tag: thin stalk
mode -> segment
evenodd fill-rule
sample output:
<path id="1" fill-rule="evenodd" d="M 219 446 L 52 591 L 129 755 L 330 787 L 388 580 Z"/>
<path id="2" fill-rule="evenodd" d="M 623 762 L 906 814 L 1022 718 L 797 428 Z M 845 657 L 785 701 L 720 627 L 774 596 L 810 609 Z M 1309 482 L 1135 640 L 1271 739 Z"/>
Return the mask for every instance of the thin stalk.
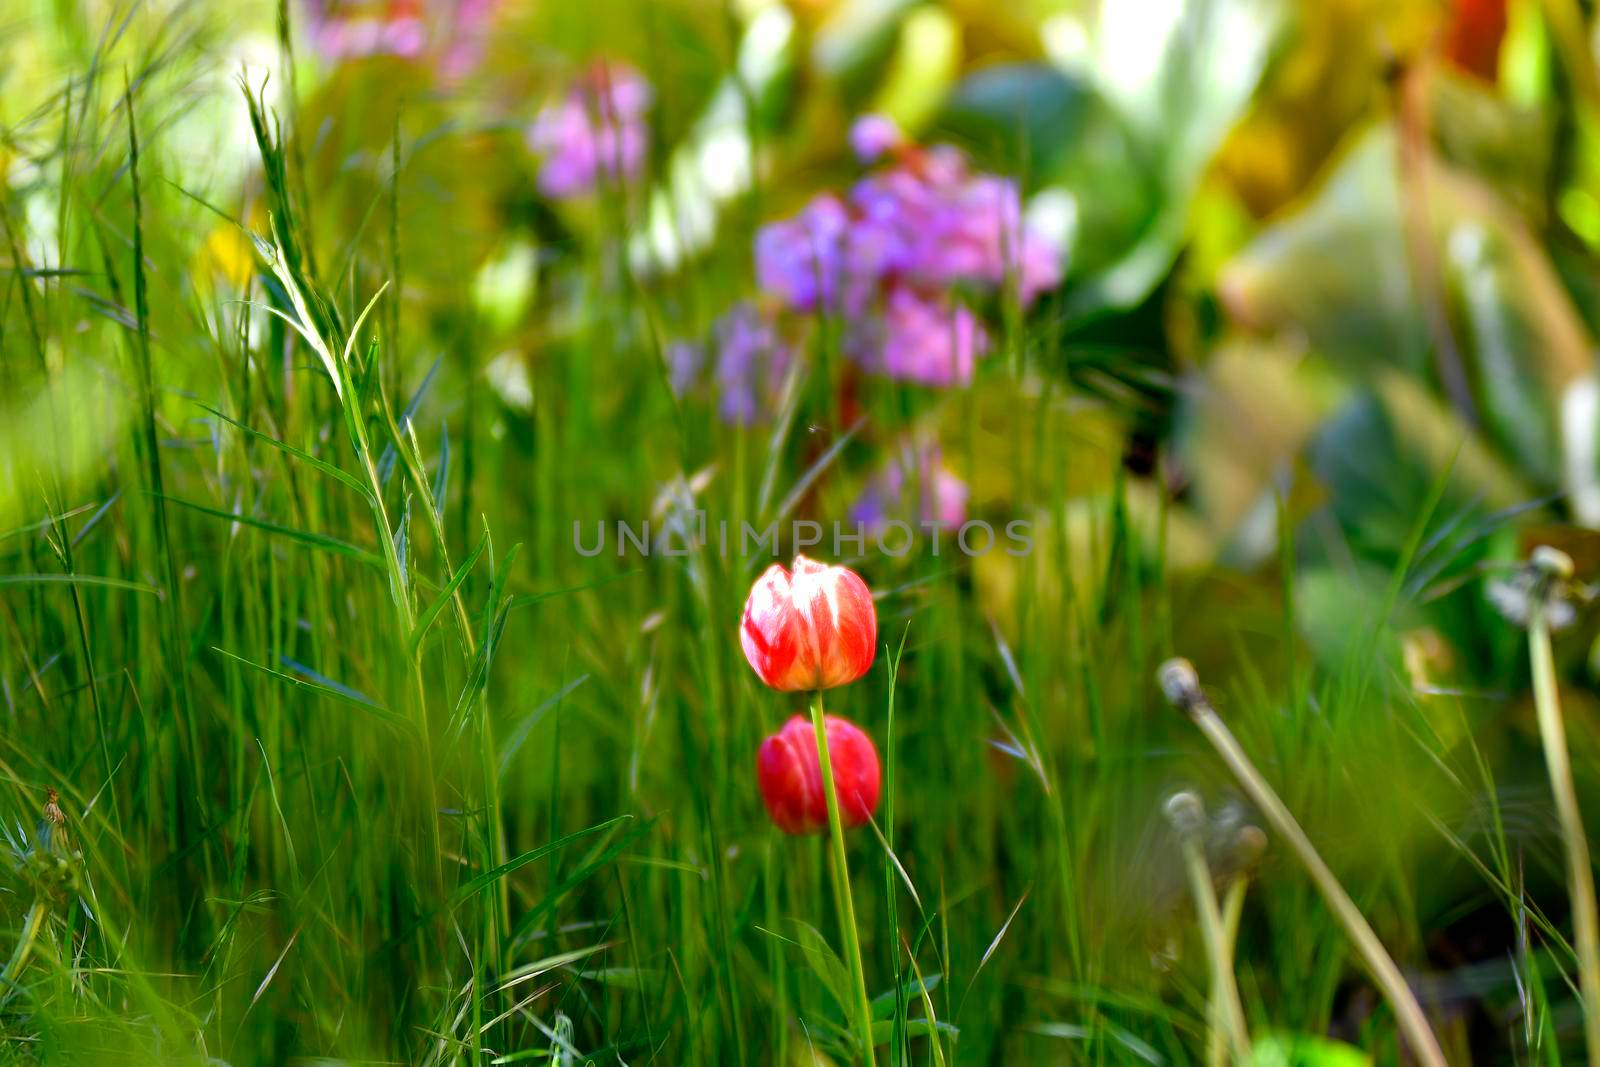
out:
<path id="1" fill-rule="evenodd" d="M 1242 909 L 1249 881 L 1248 877 L 1241 875 L 1231 881 L 1222 903 L 1223 941 L 1231 959 L 1234 955 L 1242 913 Z"/>
<path id="2" fill-rule="evenodd" d="M 1447 1067 L 1446 1059 L 1420 1005 L 1400 971 L 1360 911 L 1272 787 L 1258 771 L 1202 693 L 1192 665 L 1178 658 L 1164 663 L 1158 674 L 1169 700 L 1181 707 L 1201 730 L 1278 836 L 1287 842 L 1364 961 L 1397 1018 L 1397 1022 L 1421 1067 Z"/>
<path id="3" fill-rule="evenodd" d="M 81 587 L 75 584 L 70 587 L 79 640 L 95 719 L 102 774 L 110 800 L 114 824 L 120 834 L 124 830 L 117 791 L 110 787 L 113 771 L 109 750 L 108 726 L 96 671 Z M 76 573 L 72 541 L 64 519 L 56 521 L 55 540 L 51 543 L 66 574 Z M 124 855 L 124 873 L 128 869 Z"/>
<path id="4" fill-rule="evenodd" d="M 905 1031 L 908 1008 L 908 1000 L 899 961 L 900 936 L 897 905 L 896 860 L 894 850 L 895 820 L 895 787 L 897 763 L 895 744 L 895 717 L 898 668 L 909 629 L 909 622 L 902 634 L 899 648 L 888 662 L 888 701 L 885 746 L 883 839 L 886 913 L 892 964 L 892 978 L 895 1006 L 891 1030 L 889 1058 L 891 1063 L 909 1063 L 909 1045 Z"/>
<path id="5" fill-rule="evenodd" d="M 1233 971 L 1231 942 L 1227 936 L 1202 842 L 1204 812 L 1198 797 L 1183 791 L 1168 802 L 1167 815 L 1177 833 L 1211 972 L 1208 1012 L 1208 1064 L 1219 1065 L 1227 1062 L 1223 1050 L 1231 1046 L 1234 1063 L 1244 1063 L 1250 1056 L 1250 1043 Z"/>
<path id="6" fill-rule="evenodd" d="M 1538 723 L 1568 863 L 1568 889 L 1571 902 L 1583 1008 L 1588 1064 L 1600 1064 L 1600 931 L 1597 927 L 1596 892 L 1591 861 L 1574 785 L 1554 669 L 1548 618 L 1542 597 L 1533 597 L 1528 620 L 1529 651 Z"/>
<path id="7" fill-rule="evenodd" d="M 1230 971 L 1235 957 L 1237 937 L 1248 880 L 1242 875 L 1231 881 L 1221 906 L 1222 930 L 1222 945 L 1227 954 Z M 1226 1052 L 1226 1036 L 1214 1020 L 1209 1034 L 1207 1064 L 1219 1064 L 1223 1062 Z M 1208 1018 L 1216 1020 L 1221 1008 L 1214 996 L 1208 1007 Z"/>
<path id="8" fill-rule="evenodd" d="M 394 529 L 384 503 L 384 488 L 366 426 L 364 414 L 359 408 L 359 392 L 350 380 L 345 362 L 341 356 L 334 368 L 342 384 L 341 395 L 347 427 L 356 457 L 366 477 L 370 506 L 399 626 L 399 641 L 408 642 L 415 627 L 416 619 L 406 585 L 405 571 L 394 545 Z M 437 782 L 421 644 L 410 652 L 410 673 L 414 696 L 415 720 L 421 743 L 427 791 L 427 823 L 435 893 L 441 901 L 444 896 L 443 846 L 438 823 Z M 404 452 L 404 442 L 395 440 L 396 451 Z"/>
<path id="9" fill-rule="evenodd" d="M 781 949 L 776 939 L 770 939 L 768 948 L 770 976 L 773 988 L 775 1063 L 784 1064 L 790 1062 L 788 1054 L 788 991 Z M 769 834 L 764 853 L 764 871 L 763 886 L 764 904 L 769 923 L 776 929 L 780 914 L 777 896 L 777 876 L 775 838 Z"/>
<path id="10" fill-rule="evenodd" d="M 408 422 L 404 433 L 396 420 L 387 398 L 380 390 L 379 408 L 393 439 L 397 455 L 408 479 L 424 502 L 423 512 L 436 543 L 442 568 L 447 575 L 454 574 L 443 524 L 443 502 L 434 499 L 432 488 L 423 472 L 420 447 L 417 441 L 413 424 Z M 475 701 L 479 714 L 480 761 L 489 839 L 490 865 L 497 868 L 507 860 L 507 853 L 492 723 L 489 716 L 487 687 L 483 688 Z M 478 648 L 461 588 L 457 587 L 451 598 L 459 633 L 468 662 L 476 655 Z M 510 930 L 509 880 L 498 879 L 493 889 L 499 931 Z M 504 969 L 500 938 L 496 937 L 494 963 L 497 973 Z M 420 643 L 413 643 L 412 655 L 416 668 L 420 672 L 423 652 Z M 492 543 L 490 548 L 491 572 L 493 568 Z"/>
<path id="11" fill-rule="evenodd" d="M 851 891 L 842 823 L 826 731 L 822 695 L 818 690 L 811 701 L 811 715 L 817 746 L 828 812 L 834 874 L 834 895 L 857 1002 L 854 1009 L 862 1050 L 862 1062 L 875 1067 L 870 1001 L 867 992 Z"/>
<path id="12" fill-rule="evenodd" d="M 203 762 L 188 677 L 188 651 L 185 646 L 184 599 L 168 516 L 156 414 L 156 395 L 152 357 L 148 281 L 146 275 L 140 167 L 141 153 L 134 100 L 125 68 L 123 101 L 128 132 L 128 172 L 133 216 L 132 237 L 132 271 L 134 287 L 135 336 L 142 415 L 142 443 L 149 489 L 153 494 L 151 511 L 166 592 L 161 601 L 166 625 L 171 682 L 177 698 L 175 742 L 179 750 L 175 765 L 178 792 L 177 815 L 181 848 L 187 853 L 191 842 L 199 844 L 200 824 L 204 822 L 201 789 L 194 769 Z M 197 909 L 201 895 L 193 888 L 193 879 L 181 879 L 185 909 Z M 202 848 L 198 853 L 208 884 L 214 874 L 212 849 Z M 107 772 L 107 788 L 111 793 L 114 813 L 120 821 L 120 809 Z M 94 666 L 91 660 L 85 666 L 92 678 Z M 199 938 L 199 925 L 193 931 Z"/>

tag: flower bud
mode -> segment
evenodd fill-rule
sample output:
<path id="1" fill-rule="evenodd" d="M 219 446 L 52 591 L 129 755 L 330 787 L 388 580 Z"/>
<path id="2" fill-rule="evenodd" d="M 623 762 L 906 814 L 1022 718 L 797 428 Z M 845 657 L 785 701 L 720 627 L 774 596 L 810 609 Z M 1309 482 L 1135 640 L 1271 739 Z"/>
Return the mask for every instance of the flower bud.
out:
<path id="1" fill-rule="evenodd" d="M 814 728 L 807 716 L 795 715 L 763 742 L 758 755 L 758 784 L 769 816 L 779 829 L 790 834 L 822 833 L 828 826 L 827 804 Z M 830 715 L 824 718 L 842 825 L 846 830 L 865 824 L 878 803 L 880 791 L 880 766 L 875 747 L 867 734 L 848 720 Z"/>
<path id="2" fill-rule="evenodd" d="M 765 684 L 781 691 L 821 690 L 848 684 L 863 676 L 874 661 L 877 626 L 872 596 L 863 580 L 847 567 L 823 565 L 800 555 L 795 558 L 792 574 L 780 564 L 771 565 L 756 581 L 748 597 L 741 626 L 741 644 L 747 660 Z"/>

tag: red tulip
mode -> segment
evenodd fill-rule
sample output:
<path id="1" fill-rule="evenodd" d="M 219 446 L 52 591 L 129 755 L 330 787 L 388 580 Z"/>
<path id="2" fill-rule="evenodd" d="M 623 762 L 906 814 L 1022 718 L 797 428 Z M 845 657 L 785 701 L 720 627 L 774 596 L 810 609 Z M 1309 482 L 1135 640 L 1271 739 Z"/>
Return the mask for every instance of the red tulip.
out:
<path id="1" fill-rule="evenodd" d="M 877 626 L 875 610 L 868 586 L 856 573 L 842 566 L 826 566 L 798 554 L 792 573 L 776 563 L 758 578 L 747 599 L 741 629 L 741 643 L 748 662 L 767 686 L 783 691 L 820 690 L 848 684 L 863 676 L 874 661 Z"/>
<path id="2" fill-rule="evenodd" d="M 758 755 L 758 782 L 769 817 L 786 834 L 823 832 L 828 826 L 828 814 L 814 727 L 808 717 L 795 715 L 763 742 Z M 842 826 L 847 829 L 865 824 L 877 805 L 880 789 L 880 768 L 877 754 L 870 737 L 853 723 L 828 714 L 824 719 Z"/>

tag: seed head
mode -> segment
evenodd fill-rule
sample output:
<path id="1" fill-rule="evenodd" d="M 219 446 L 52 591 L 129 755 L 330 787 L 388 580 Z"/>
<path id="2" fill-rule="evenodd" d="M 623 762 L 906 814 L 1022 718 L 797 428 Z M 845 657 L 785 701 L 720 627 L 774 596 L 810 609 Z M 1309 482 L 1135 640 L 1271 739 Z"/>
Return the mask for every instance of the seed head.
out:
<path id="1" fill-rule="evenodd" d="M 1267 835 L 1260 827 L 1247 824 L 1239 829 L 1231 842 L 1232 860 L 1237 870 L 1248 870 L 1258 862 L 1266 850 L 1268 843 Z"/>
<path id="2" fill-rule="evenodd" d="M 1167 700 L 1175 706 L 1191 713 L 1204 700 L 1197 673 L 1189 660 L 1179 657 L 1167 660 L 1158 669 L 1158 682 Z"/>
<path id="3" fill-rule="evenodd" d="M 1540 545 L 1533 550 L 1529 558 L 1529 564 L 1532 569 L 1549 579 L 1564 581 L 1570 579 L 1574 573 L 1574 565 L 1570 556 L 1563 551 L 1547 545 Z"/>
<path id="4" fill-rule="evenodd" d="M 1564 551 L 1542 544 L 1531 552 L 1525 565 L 1509 575 L 1491 581 L 1487 588 L 1488 598 L 1504 617 L 1516 626 L 1529 626 L 1537 607 L 1551 631 L 1564 629 L 1576 621 L 1579 607 L 1590 603 L 1595 597 L 1595 587 L 1573 580 L 1575 568 L 1572 559 Z"/>
<path id="5" fill-rule="evenodd" d="M 65 816 L 58 803 L 59 799 L 59 792 L 54 788 L 47 788 L 46 801 L 43 811 L 44 817 L 51 823 L 58 827 L 65 824 Z"/>
<path id="6" fill-rule="evenodd" d="M 1187 839 L 1199 835 L 1204 831 L 1206 817 L 1203 803 L 1197 794 L 1189 790 L 1183 790 L 1172 795 L 1167 801 L 1164 807 L 1165 814 L 1169 822 L 1180 836 Z"/>

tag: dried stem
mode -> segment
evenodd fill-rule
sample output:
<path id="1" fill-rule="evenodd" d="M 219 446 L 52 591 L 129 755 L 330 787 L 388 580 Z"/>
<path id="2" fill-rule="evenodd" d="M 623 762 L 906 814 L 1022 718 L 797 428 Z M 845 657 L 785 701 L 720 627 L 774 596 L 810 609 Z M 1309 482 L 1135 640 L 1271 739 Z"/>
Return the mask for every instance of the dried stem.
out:
<path id="1" fill-rule="evenodd" d="M 1166 813 L 1179 839 L 1211 972 L 1208 1024 L 1210 1028 L 1208 1047 L 1215 1058 L 1207 1061 L 1216 1064 L 1224 1063 L 1223 1046 L 1231 1047 L 1235 1064 L 1247 1062 L 1250 1054 L 1250 1043 L 1233 971 L 1231 943 L 1227 936 L 1203 846 L 1204 810 L 1199 798 L 1191 792 L 1179 792 L 1167 802 Z"/>
<path id="2" fill-rule="evenodd" d="M 1528 627 L 1529 653 L 1538 723 L 1568 865 L 1568 887 L 1578 959 L 1588 1064 L 1600 1064 L 1600 926 L 1597 922 L 1596 893 L 1589 850 L 1574 785 L 1554 667 L 1546 596 L 1551 582 L 1571 578 L 1571 559 L 1555 550 L 1542 547 L 1534 552 L 1530 563 L 1540 577 L 1529 604 Z"/>
<path id="3" fill-rule="evenodd" d="M 1446 1059 L 1420 1005 L 1391 956 L 1281 799 L 1258 771 L 1202 693 L 1194 669 L 1186 660 L 1174 659 L 1163 664 L 1159 672 L 1162 687 L 1169 700 L 1187 713 L 1215 748 L 1249 797 L 1281 839 L 1286 840 L 1361 956 L 1395 1014 L 1401 1030 L 1422 1067 L 1447 1067 Z"/>

